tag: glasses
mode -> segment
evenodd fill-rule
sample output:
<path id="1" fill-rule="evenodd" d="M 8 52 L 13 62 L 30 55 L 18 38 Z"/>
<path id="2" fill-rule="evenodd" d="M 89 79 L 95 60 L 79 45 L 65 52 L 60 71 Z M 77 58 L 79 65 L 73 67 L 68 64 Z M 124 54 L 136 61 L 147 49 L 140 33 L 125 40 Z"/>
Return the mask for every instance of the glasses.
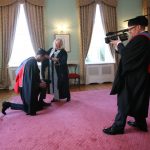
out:
<path id="1" fill-rule="evenodd" d="M 137 26 L 130 26 L 132 27 L 128 28 L 128 31 L 130 31 L 136 27 Z"/>

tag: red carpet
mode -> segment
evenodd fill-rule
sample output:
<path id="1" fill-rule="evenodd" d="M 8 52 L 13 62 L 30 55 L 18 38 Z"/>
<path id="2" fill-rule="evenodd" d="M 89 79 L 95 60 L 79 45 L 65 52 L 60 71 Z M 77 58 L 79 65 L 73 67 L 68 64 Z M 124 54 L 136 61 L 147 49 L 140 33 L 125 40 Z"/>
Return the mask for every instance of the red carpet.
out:
<path id="1" fill-rule="evenodd" d="M 51 107 L 39 112 L 37 116 L 27 116 L 24 112 L 20 111 L 8 110 L 6 117 L 1 114 L 0 121 L 0 150 L 150 150 L 150 131 L 147 133 L 143 133 L 137 129 L 130 127 L 126 124 L 125 134 L 112 136 L 105 135 L 102 131 L 103 128 L 108 126 L 112 124 L 114 117 L 116 113 L 116 96 L 109 96 L 109 90 L 93 90 L 95 91 L 73 92 L 71 93 L 72 101 L 68 103 L 53 103 Z M 17 102 L 21 99 L 18 96 L 11 98 Z M 47 101 L 51 100 L 53 96 L 47 95 Z M 150 121 L 149 117 L 147 121 L 150 130 Z"/>

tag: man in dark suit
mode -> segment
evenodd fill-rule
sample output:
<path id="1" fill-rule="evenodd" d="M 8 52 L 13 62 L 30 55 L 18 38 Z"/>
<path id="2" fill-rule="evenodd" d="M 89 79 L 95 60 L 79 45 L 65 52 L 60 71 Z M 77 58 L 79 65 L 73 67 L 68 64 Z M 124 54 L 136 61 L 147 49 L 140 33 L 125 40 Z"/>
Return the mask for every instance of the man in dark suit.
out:
<path id="1" fill-rule="evenodd" d="M 120 40 L 111 41 L 111 42 L 115 47 L 121 55 L 121 57 L 118 69 L 113 85 L 112 90 L 110 94 L 117 94 L 117 101 L 118 111 L 115 118 L 114 122 L 111 127 L 105 128 L 104 127 L 103 132 L 109 135 L 119 134 L 123 134 L 126 123 L 127 116 L 131 116 L 134 117 L 135 121 L 127 121 L 128 125 L 135 127 L 143 131 L 147 132 L 148 130 L 147 125 L 146 118 L 148 115 L 149 102 L 150 90 L 150 74 L 149 70 L 150 60 L 150 34 L 147 32 L 145 32 L 145 28 L 148 24 L 148 19 L 144 16 L 139 16 L 137 17 L 129 20 L 128 23 L 128 29 L 130 36 L 131 34 L 131 39 L 125 47 L 123 44 Z"/>
<path id="2" fill-rule="evenodd" d="M 16 82 L 14 87 L 14 91 L 17 93 L 21 93 L 20 94 L 23 104 L 18 104 L 10 102 L 3 102 L 2 107 L 2 112 L 5 116 L 6 114 L 5 110 L 6 111 L 9 108 L 16 110 L 22 110 L 27 113 L 26 114 L 34 116 L 38 110 L 40 110 L 45 106 L 50 106 L 50 103 L 46 103 L 42 100 L 46 98 L 46 89 L 47 85 L 46 82 L 40 79 L 40 71 L 38 67 L 37 62 L 41 62 L 45 60 L 47 55 L 47 52 L 43 49 L 39 49 L 37 52 L 35 57 L 31 57 L 23 61 L 16 71 Z"/>

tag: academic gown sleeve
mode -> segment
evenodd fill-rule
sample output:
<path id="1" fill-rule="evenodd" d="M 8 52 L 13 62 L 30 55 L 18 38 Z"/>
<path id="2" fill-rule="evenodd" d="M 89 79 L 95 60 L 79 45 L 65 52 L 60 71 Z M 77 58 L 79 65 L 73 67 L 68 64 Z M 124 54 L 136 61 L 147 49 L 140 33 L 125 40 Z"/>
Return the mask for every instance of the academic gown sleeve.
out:
<path id="1" fill-rule="evenodd" d="M 48 81 L 49 79 L 49 73 L 50 75 L 49 70 L 49 66 L 50 68 L 49 63 L 49 59 L 44 60 L 41 64 L 41 75 L 43 80 L 45 80 L 46 77 L 45 76 L 46 69 L 48 69 Z M 48 56 L 49 55 L 52 49 L 51 47 L 47 52 Z"/>
<path id="2" fill-rule="evenodd" d="M 140 68 L 140 69 L 142 68 L 146 70 L 147 70 L 149 61 L 149 40 L 147 38 L 140 35 L 137 36 L 130 41 L 127 45 L 125 49 L 122 53 L 122 75 L 124 75 L 128 72 L 133 71 Z"/>

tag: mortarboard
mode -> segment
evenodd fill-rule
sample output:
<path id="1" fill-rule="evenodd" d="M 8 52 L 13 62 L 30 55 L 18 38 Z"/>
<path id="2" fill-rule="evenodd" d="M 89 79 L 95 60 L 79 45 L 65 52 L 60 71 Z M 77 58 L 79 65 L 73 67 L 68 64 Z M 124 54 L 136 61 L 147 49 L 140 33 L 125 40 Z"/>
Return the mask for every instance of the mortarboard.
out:
<path id="1" fill-rule="evenodd" d="M 140 25 L 143 26 L 148 26 L 148 20 L 145 16 L 148 16 L 146 15 L 144 16 L 137 16 L 137 17 L 127 20 L 124 21 L 128 21 L 128 26 Z"/>

